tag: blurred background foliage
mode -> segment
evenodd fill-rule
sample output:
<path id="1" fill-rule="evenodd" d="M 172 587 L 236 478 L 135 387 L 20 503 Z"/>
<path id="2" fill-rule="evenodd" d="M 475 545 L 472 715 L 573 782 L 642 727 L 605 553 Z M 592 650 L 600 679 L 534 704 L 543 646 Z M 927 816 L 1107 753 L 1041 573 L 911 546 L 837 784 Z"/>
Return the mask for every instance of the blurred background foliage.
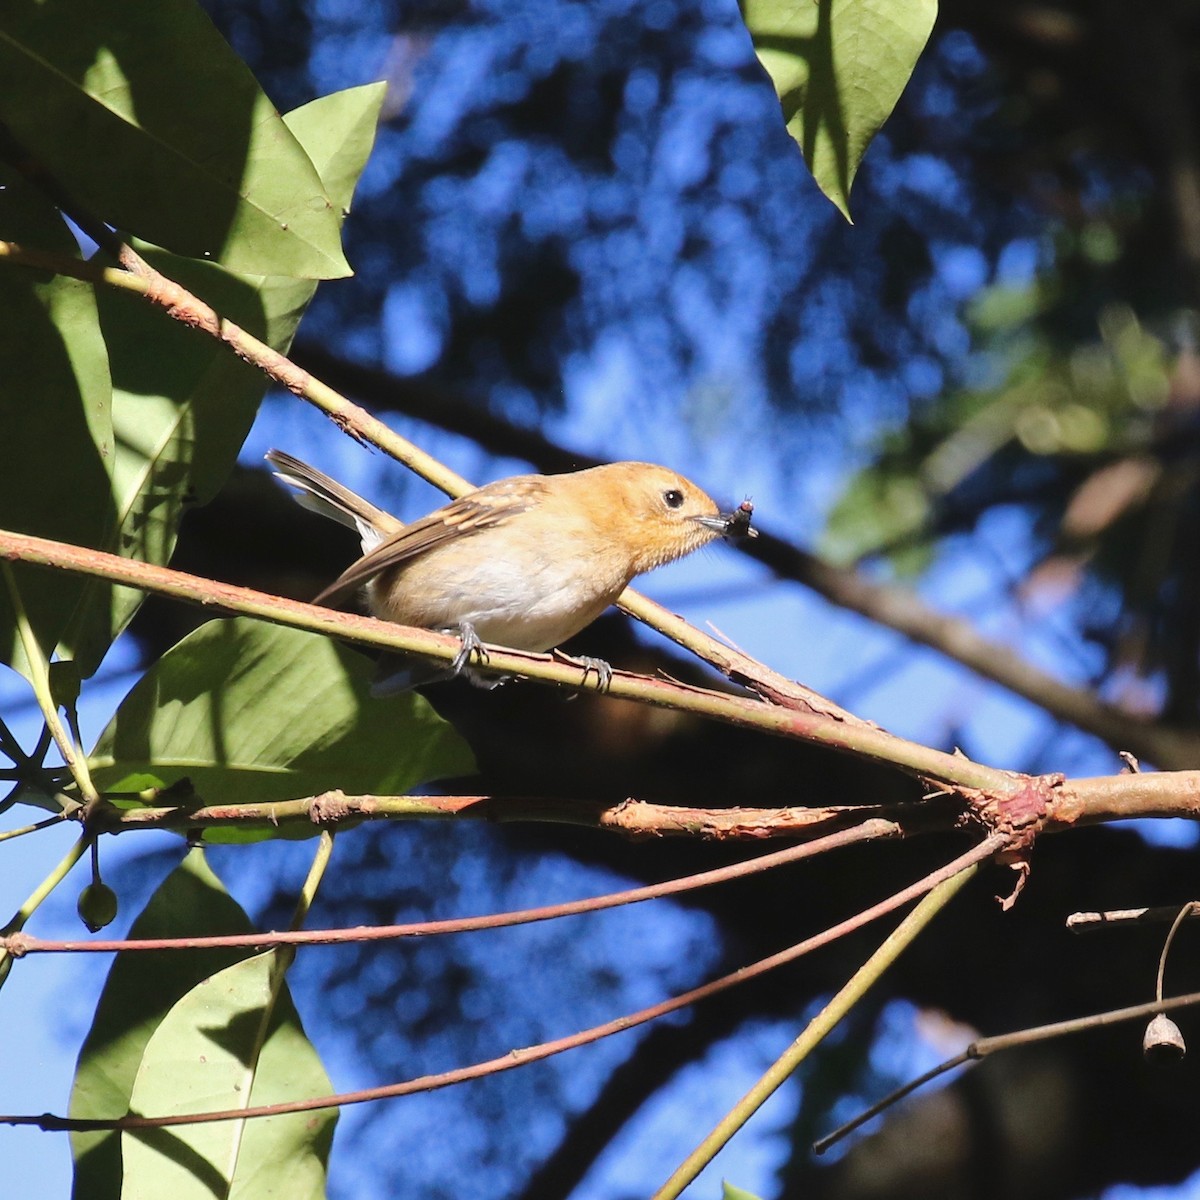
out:
<path id="1" fill-rule="evenodd" d="M 1187 730 L 1200 723 L 1196 313 L 1200 280 L 1197 4 L 946 2 L 912 82 L 857 175 L 848 224 L 808 176 L 733 0 L 261 0 L 205 0 L 207 9 L 281 110 L 370 78 L 391 82 L 385 121 L 345 231 L 354 281 L 322 285 L 301 329 L 295 357 L 405 428 L 443 425 L 475 439 L 478 477 L 585 454 L 666 458 L 726 487 L 769 490 L 763 525 L 885 579 L 920 581 L 932 603 L 952 605 L 946 564 L 991 564 L 966 611 L 1004 629 L 1049 628 L 1052 670 Z M 1147 998 L 1157 945 L 1068 938 L 1060 922 L 1073 909 L 1187 900 L 1195 875 L 1191 845 L 1153 846 L 1131 831 L 1097 830 L 1039 847 L 1033 883 L 1014 913 L 1001 917 L 985 888 L 947 914 L 797 1086 L 787 1089 L 719 1170 L 766 1195 L 1078 1197 L 1127 1183 L 1178 1183 L 1200 1166 L 1190 1115 L 1196 1069 L 1152 1075 L 1121 1031 L 981 1067 L 960 1083 L 894 1114 L 882 1132 L 831 1165 L 812 1162 L 805 1141 L 956 1040 L 957 1021 L 989 1033 Z M 878 848 L 695 898 L 686 905 L 386 951 L 368 947 L 304 958 L 294 986 L 311 1031 L 337 1076 L 375 1082 L 437 1070 L 601 1020 L 788 944 L 932 866 L 949 846 Z M 334 1196 L 645 1196 L 869 949 L 862 939 L 655 1028 L 552 1064 L 418 1100 L 345 1116 L 332 1163 Z M 469 736 L 484 773 L 473 788 L 713 803 L 915 797 L 891 777 L 803 749 L 591 699 L 570 705 L 535 688 L 507 688 L 495 698 L 448 688 L 434 700 Z M 707 846 L 620 846 L 586 833 L 398 827 L 343 836 L 315 923 L 352 924 L 531 904 L 711 865 L 732 852 Z M 308 596 L 342 567 L 350 546 L 290 507 L 249 465 L 228 489 L 184 523 L 177 566 Z M 1090 742 L 1067 763 L 1064 728 L 1036 713 L 1023 740 L 965 745 L 1016 769 L 1113 768 L 1112 752 Z M 220 867 L 266 922 L 287 919 L 302 852 L 282 845 L 268 867 L 226 853 Z M 874 717 L 933 707 L 926 740 L 951 747 L 986 703 L 967 688 L 928 706 L 917 675 Z M 606 621 L 585 648 L 634 669 L 691 670 Z M 911 661 L 902 645 L 857 664 L 836 697 L 850 704 Z M 146 656 L 175 641 L 187 614 L 150 602 L 133 627 Z M 291 403 L 266 406 L 271 439 L 304 450 Z M 780 622 L 771 640 L 800 645 L 823 634 Z M 1183 933 L 1174 988 L 1195 988 Z M 392 471 L 389 501 L 406 502 Z"/>

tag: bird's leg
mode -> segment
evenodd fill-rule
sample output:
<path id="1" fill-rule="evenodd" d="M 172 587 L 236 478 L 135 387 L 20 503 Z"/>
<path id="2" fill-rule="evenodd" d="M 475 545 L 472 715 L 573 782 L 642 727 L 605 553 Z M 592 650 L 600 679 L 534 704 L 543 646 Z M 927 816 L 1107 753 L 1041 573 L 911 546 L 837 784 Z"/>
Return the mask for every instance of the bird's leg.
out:
<path id="1" fill-rule="evenodd" d="M 490 657 L 484 645 L 470 622 L 464 621 L 458 627 L 458 633 L 462 644 L 458 653 L 452 661 L 451 666 L 452 673 L 456 676 L 461 673 L 470 661 L 472 654 L 476 654 L 479 665 L 486 665 Z"/>

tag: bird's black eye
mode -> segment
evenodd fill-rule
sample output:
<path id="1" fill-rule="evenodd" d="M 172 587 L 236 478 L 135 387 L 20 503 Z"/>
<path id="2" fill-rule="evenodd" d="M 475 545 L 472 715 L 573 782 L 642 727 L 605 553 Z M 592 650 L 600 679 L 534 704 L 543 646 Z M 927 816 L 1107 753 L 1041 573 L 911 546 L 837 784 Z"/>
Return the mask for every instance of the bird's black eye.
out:
<path id="1" fill-rule="evenodd" d="M 663 494 L 663 498 L 668 508 L 677 509 L 681 507 L 684 501 L 683 493 L 677 489 L 668 489 Z"/>

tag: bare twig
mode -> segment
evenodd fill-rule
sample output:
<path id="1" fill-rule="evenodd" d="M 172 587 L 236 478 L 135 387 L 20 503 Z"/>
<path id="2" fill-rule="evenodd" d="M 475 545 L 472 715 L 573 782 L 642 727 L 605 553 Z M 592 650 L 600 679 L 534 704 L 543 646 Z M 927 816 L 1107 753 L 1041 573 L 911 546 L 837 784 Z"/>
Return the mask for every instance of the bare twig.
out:
<path id="1" fill-rule="evenodd" d="M 143 939 L 45 940 L 19 933 L 0 941 L 0 947 L 15 957 L 38 953 L 100 953 L 227 948 L 262 949 L 273 946 L 330 945 L 446 935 L 503 928 L 583 914 L 674 895 L 743 878 L 856 843 L 896 836 L 896 828 L 886 821 L 869 821 L 858 828 L 732 865 L 663 882 L 579 900 L 496 914 L 400 924 L 329 930 L 295 930 L 245 934 Z"/>
<path id="2" fill-rule="evenodd" d="M 991 835 L 972 849 L 922 879 L 839 924 L 764 959 L 657 1004 L 569 1036 L 511 1052 L 488 1061 L 434 1075 L 368 1089 L 284 1103 L 202 1113 L 147 1116 L 136 1114 L 115 1118 L 73 1119 L 48 1113 L 0 1115 L 0 1125 L 31 1126 L 50 1131 L 92 1131 L 164 1127 L 312 1111 L 391 1098 L 433 1090 L 513 1069 L 602 1039 L 683 1008 L 791 962 L 846 935 L 920 897 L 967 868 L 993 856 L 1005 843 L 1001 835 Z"/>
<path id="3" fill-rule="evenodd" d="M 1130 928 L 1150 924 L 1159 924 L 1176 920 L 1180 913 L 1178 905 L 1099 911 L 1078 912 L 1068 916 L 1065 923 L 1067 928 L 1073 932 L 1087 933 L 1112 928 Z M 1200 903 L 1192 902 L 1185 917 L 1194 918 L 1200 916 Z"/>
<path id="4" fill-rule="evenodd" d="M 976 1040 L 961 1052 L 907 1083 L 815 1143 L 813 1148 L 816 1153 L 822 1153 L 868 1121 L 927 1083 L 962 1065 L 979 1061 L 996 1052 L 1108 1026 L 1200 1004 L 1200 992 L 1146 1003 L 1014 1032 Z"/>
<path id="5" fill-rule="evenodd" d="M 975 763 L 963 756 L 945 753 L 895 736 L 869 725 L 838 721 L 810 710 L 785 708 L 752 699 L 616 671 L 605 690 L 607 695 L 686 711 L 779 736 L 795 738 L 890 765 L 960 791 L 976 791 L 992 801 L 1024 795 L 1043 782 Z M 0 531 L 0 557 L 99 577 L 221 611 L 234 612 L 367 645 L 451 660 L 461 648 L 457 638 L 290 600 L 98 551 L 8 531 Z M 561 663 L 553 657 L 489 647 L 487 670 L 583 690 L 598 686 L 579 666 Z"/>
<path id="6" fill-rule="evenodd" d="M 190 831 L 229 826 L 315 826 L 328 829 L 370 820 L 421 819 L 473 819 L 500 823 L 523 822 L 566 824 L 603 829 L 634 839 L 677 837 L 712 841 L 790 839 L 809 840 L 871 820 L 880 821 L 901 836 L 951 829 L 961 813 L 956 805 L 922 804 L 746 807 L 699 807 L 667 805 L 628 798 L 619 802 L 561 797 L 535 798 L 482 795 L 349 795 L 337 790 L 292 800 L 189 806 L 154 805 L 155 792 L 110 796 L 115 799 L 140 799 L 146 807 L 109 807 L 96 812 L 92 827 L 112 834 L 132 829 L 159 828 Z"/>

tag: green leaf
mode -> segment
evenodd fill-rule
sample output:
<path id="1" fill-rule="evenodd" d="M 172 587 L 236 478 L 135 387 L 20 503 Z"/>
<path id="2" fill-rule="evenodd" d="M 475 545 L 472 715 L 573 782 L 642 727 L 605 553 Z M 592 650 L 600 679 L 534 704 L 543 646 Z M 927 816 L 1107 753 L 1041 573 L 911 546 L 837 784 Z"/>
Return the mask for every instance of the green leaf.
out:
<path id="1" fill-rule="evenodd" d="M 86 283 L 7 264 L 0 266 L 0 380 L 0 428 L 3 432 L 3 474 L 0 478 L 0 527 L 88 546 L 98 546 L 111 516 L 111 471 L 113 439 L 109 369 L 92 287 Z M 78 257 L 78 247 L 56 210 L 18 177 L 0 165 L 0 236 L 67 256 Z M 12 568 L 22 600 L 43 650 L 49 652 L 54 646 L 83 587 L 83 581 L 59 573 L 17 564 Z M 25 673 L 28 666 L 16 635 L 14 616 L 6 589 L 0 585 L 0 660 Z"/>
<path id="2" fill-rule="evenodd" d="M 743 1189 L 731 1184 L 727 1181 L 722 1181 L 722 1200 L 758 1200 L 757 1196 Z"/>
<path id="3" fill-rule="evenodd" d="M 27 0 L 9 0 L 0 34 L 0 116 L 23 147 L 102 219 L 182 255 L 219 261 L 234 271 L 312 278 L 336 278 L 351 274 L 340 248 L 339 211 L 324 191 L 318 173 L 250 73 L 193 0 L 96 0 L 70 6 Z"/>
<path id="4" fill-rule="evenodd" d="M 333 1089 L 285 988 L 275 997 L 272 978 L 277 956 L 268 952 L 239 962 L 200 982 L 172 1008 L 147 1041 L 129 1105 L 134 1112 L 157 1115 L 242 1108 L 330 1094 Z M 326 1167 L 337 1110 L 322 1110 L 240 1122 L 228 1121 L 125 1133 L 122 1138 L 125 1184 L 121 1200 L 213 1200 L 273 1196 L 297 1200 L 323 1200 Z"/>
<path id="5" fill-rule="evenodd" d="M 99 294 L 99 312 L 110 355 L 114 387 L 113 412 L 116 446 L 113 462 L 113 513 L 102 547 L 123 556 L 162 565 L 168 562 L 175 547 L 179 524 L 187 506 L 207 503 L 227 480 L 269 382 L 268 377 L 230 352 L 227 346 L 166 317 L 137 297 L 105 288 Z M 138 252 L 157 269 L 195 293 L 229 319 L 278 350 L 286 350 L 315 286 L 309 281 L 244 277 L 137 242 Z M 145 598 L 141 592 L 96 579 L 88 581 L 64 640 L 64 651 L 74 654 L 85 677 L 95 671 L 111 643 Z"/>
<path id="6" fill-rule="evenodd" d="M 938 9 L 936 0 L 743 0 L 743 12 L 761 63 L 771 77 L 780 98 L 787 127 L 800 146 L 817 184 L 849 220 L 849 194 L 857 169 L 874 135 L 892 112 L 931 33 Z"/>
<path id="7" fill-rule="evenodd" d="M 116 443 L 113 471 L 115 518 L 102 547 L 124 556 L 163 565 L 169 561 L 185 506 L 208 503 L 228 478 L 268 383 L 266 376 L 231 353 L 226 345 L 169 320 L 139 298 L 105 288 L 100 294 L 100 315 L 110 351 L 115 392 L 113 403 Z M 317 285 L 312 281 L 282 277 L 242 276 L 136 242 L 137 250 L 159 271 L 193 291 L 222 314 L 281 353 L 286 351 Z M 369 155 L 385 86 L 378 84 L 349 89 L 314 101 L 283 118 L 311 156 L 341 217 Z M 73 653 L 84 675 L 90 675 L 143 600 L 143 593 L 92 578 L 78 602 L 63 652 Z"/>
<path id="8" fill-rule="evenodd" d="M 373 146 L 380 111 L 388 86 L 381 82 L 346 89 L 315 100 L 288 113 L 283 120 L 304 149 L 319 173 L 327 194 L 338 208 L 339 221 L 349 209 L 353 194 Z"/>
<path id="9" fill-rule="evenodd" d="M 421 782 L 474 770 L 470 752 L 457 733 L 414 693 L 379 700 L 369 697 L 371 662 L 321 636 L 245 619 L 211 621 L 173 647 L 148 671 L 121 704 L 90 757 L 92 777 L 102 790 L 139 791 L 149 774 L 166 786 L 186 777 L 206 804 L 233 804 L 294 798 L 338 788 L 350 793 L 403 793 Z M 250 840 L 274 835 L 270 825 L 255 830 L 209 831 L 213 840 Z"/>
<path id="10" fill-rule="evenodd" d="M 122 953 L 116 955 L 78 1060 L 69 1111 L 73 1118 L 111 1118 L 126 1114 L 145 1047 L 171 1008 L 203 980 L 251 955 L 249 950 L 203 949 L 182 952 L 163 951 Z M 130 939 L 246 933 L 253 931 L 250 921 L 208 867 L 202 850 L 193 850 L 157 890 L 130 929 Z M 122 1185 L 122 1146 L 118 1132 L 71 1132 L 75 1169 L 74 1200 L 120 1200 Z"/>

